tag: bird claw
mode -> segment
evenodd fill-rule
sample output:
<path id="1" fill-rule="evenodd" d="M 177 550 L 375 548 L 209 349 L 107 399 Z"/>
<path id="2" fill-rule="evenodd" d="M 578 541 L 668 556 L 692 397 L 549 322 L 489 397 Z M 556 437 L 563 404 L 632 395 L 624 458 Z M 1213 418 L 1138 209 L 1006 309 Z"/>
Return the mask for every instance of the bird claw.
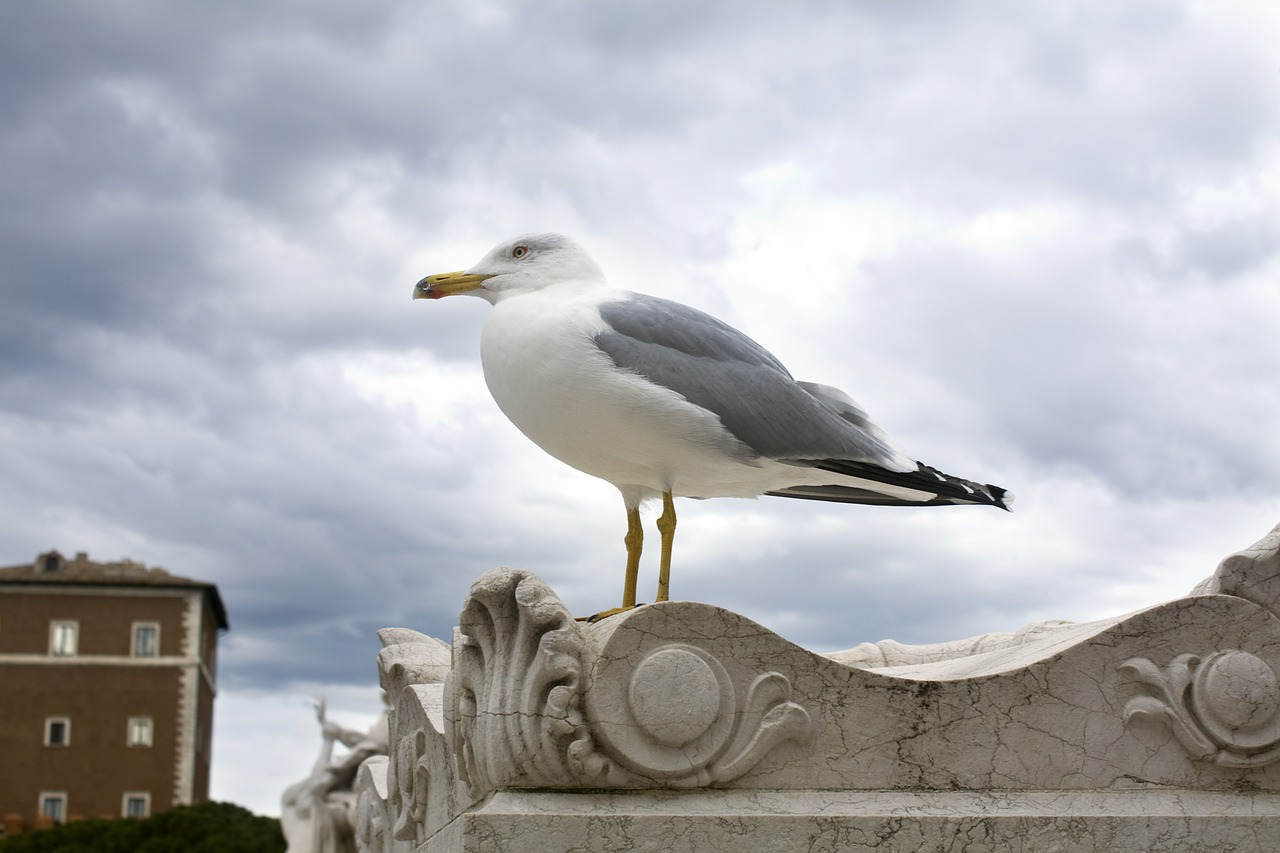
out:
<path id="1" fill-rule="evenodd" d="M 584 622 L 592 624 L 615 615 L 629 611 L 646 605 L 642 602 L 632 606 L 625 606 L 608 609 L 592 615 L 583 617 L 576 617 L 575 621 Z"/>

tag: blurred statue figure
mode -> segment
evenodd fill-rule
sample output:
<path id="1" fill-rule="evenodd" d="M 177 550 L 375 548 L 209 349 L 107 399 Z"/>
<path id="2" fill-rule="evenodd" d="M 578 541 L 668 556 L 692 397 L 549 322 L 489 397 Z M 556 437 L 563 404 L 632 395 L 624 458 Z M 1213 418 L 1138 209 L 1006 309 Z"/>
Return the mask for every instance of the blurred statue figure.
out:
<path id="1" fill-rule="evenodd" d="M 388 713 L 386 708 L 368 732 L 363 733 L 346 728 L 326 718 L 325 701 L 322 696 L 315 704 L 317 717 L 322 727 L 322 747 L 309 777 L 290 786 L 282 796 L 281 826 L 288 843 L 287 853 L 357 853 L 354 838 L 354 817 L 357 797 L 352 788 L 360 764 L 369 757 L 388 754 Z M 348 754 L 335 761 L 332 754 L 336 741 L 349 748 Z"/>

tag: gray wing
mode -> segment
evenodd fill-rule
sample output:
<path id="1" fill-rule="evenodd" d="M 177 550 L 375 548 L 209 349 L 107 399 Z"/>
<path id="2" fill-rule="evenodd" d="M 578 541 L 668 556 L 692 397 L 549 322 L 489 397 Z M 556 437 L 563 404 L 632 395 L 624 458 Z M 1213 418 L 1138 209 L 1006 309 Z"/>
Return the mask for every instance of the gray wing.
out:
<path id="1" fill-rule="evenodd" d="M 678 393 L 692 403 L 716 414 L 729 432 L 758 455 L 779 460 L 800 462 L 833 459 L 858 460 L 900 469 L 906 459 L 848 398 L 829 388 L 797 383 L 773 355 L 741 332 L 711 316 L 682 304 L 641 294 L 631 294 L 599 306 L 607 327 L 594 340 L 619 368 L 629 370 Z"/>

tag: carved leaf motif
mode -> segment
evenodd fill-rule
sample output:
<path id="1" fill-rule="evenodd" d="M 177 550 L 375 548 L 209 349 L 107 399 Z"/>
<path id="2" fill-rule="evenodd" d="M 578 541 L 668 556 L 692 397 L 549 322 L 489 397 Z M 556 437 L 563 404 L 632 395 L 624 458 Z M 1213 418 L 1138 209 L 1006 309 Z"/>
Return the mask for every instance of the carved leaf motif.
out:
<path id="1" fill-rule="evenodd" d="M 361 849 L 367 853 L 388 853 L 389 836 L 387 832 L 389 825 L 386 797 L 387 764 L 389 760 L 387 756 L 373 756 L 365 761 L 358 772 L 355 788 L 358 794 L 355 827 L 355 835 Z"/>
<path id="2" fill-rule="evenodd" d="M 460 758 L 459 773 L 474 797 L 506 785 L 563 785 L 571 783 L 584 765 L 580 755 L 570 756 L 570 748 L 586 734 L 579 706 L 583 643 L 571 614 L 543 581 L 523 571 L 501 570 L 484 575 L 473 587 L 462 614 L 456 666 L 455 749 Z"/>
<path id="3" fill-rule="evenodd" d="M 1168 723 L 1180 742 L 1192 757 L 1200 759 L 1212 757 L 1217 751 L 1217 747 L 1206 737 L 1197 731 L 1192 720 L 1179 714 L 1176 708 L 1163 700 L 1150 696 L 1139 696 L 1130 699 L 1125 708 L 1124 718 L 1127 723 L 1133 718 L 1145 716 L 1164 720 Z"/>
<path id="4" fill-rule="evenodd" d="M 1119 668 L 1150 689 L 1151 693 L 1134 696 L 1125 704 L 1124 721 L 1145 717 L 1163 719 L 1193 759 L 1210 760 L 1219 765 L 1238 768 L 1264 766 L 1280 759 L 1280 691 L 1273 667 L 1264 660 L 1246 651 L 1220 651 L 1204 659 L 1194 654 L 1181 654 L 1162 669 L 1146 658 L 1127 659 Z"/>
<path id="5" fill-rule="evenodd" d="M 424 750 L 425 734 L 420 731 L 413 731 L 400 738 L 390 768 L 393 785 L 390 801 L 395 813 L 392 837 L 405 841 L 418 841 L 421 813 L 425 806 L 426 796 L 425 780 L 417 773 L 418 761 Z"/>
<path id="6" fill-rule="evenodd" d="M 378 633 L 384 645 L 378 657 L 380 683 L 393 701 L 388 720 L 389 752 L 386 763 L 369 773 L 380 773 L 382 809 L 376 816 L 385 827 L 381 835 L 387 853 L 409 849 L 438 829 L 437 824 L 448 819 L 455 805 L 454 774 L 443 752 L 441 708 L 445 680 L 449 671 L 450 647 L 440 641 L 406 629 L 384 629 Z"/>
<path id="7" fill-rule="evenodd" d="M 790 681 L 778 672 L 761 674 L 752 684 L 745 706 L 745 712 L 738 734 L 725 757 L 712 766 L 711 777 L 716 782 L 730 781 L 748 771 L 779 743 L 788 740 L 804 740 L 809 734 L 813 725 L 808 712 L 801 706 L 789 700 L 791 689 Z"/>

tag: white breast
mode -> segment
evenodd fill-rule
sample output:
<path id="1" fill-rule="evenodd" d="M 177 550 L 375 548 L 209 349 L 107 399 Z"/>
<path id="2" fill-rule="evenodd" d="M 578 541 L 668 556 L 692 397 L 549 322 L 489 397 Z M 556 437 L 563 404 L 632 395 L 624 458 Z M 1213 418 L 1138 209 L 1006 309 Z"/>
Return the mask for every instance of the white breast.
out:
<path id="1" fill-rule="evenodd" d="M 485 320 L 480 353 L 487 385 L 502 411 L 522 432 L 551 455 L 573 467 L 616 484 L 657 492 L 669 489 L 685 495 L 759 494 L 753 485 L 732 485 L 742 468 L 755 468 L 744 448 L 724 430 L 717 417 L 637 375 L 619 370 L 592 340 L 605 325 L 596 306 L 601 302 L 601 291 L 567 292 L 553 287 L 499 301 Z"/>

